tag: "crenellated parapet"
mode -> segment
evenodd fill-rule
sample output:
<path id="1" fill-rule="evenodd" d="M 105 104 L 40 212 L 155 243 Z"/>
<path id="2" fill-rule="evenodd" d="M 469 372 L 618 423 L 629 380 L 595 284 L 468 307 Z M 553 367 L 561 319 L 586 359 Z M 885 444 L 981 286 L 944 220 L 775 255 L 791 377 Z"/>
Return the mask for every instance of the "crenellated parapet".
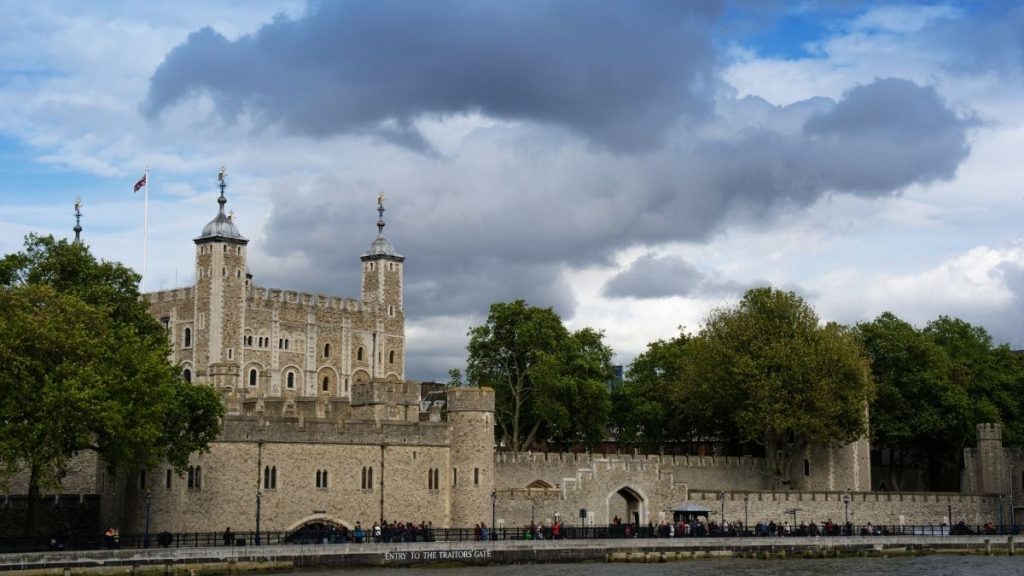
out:
<path id="1" fill-rule="evenodd" d="M 252 302 L 262 306 L 284 305 L 291 304 L 318 309 L 354 312 L 362 312 L 364 307 L 363 303 L 356 299 L 272 288 L 253 286 L 248 289 L 248 299 Z"/>
<path id="2" fill-rule="evenodd" d="M 142 294 L 141 297 L 150 305 L 163 302 L 172 302 L 184 300 L 193 300 L 195 295 L 194 288 L 191 286 L 159 291 Z"/>
<path id="3" fill-rule="evenodd" d="M 304 444 L 391 445 L 426 446 L 444 447 L 450 443 L 450 431 L 446 423 L 424 422 L 385 422 L 378 426 L 373 421 L 353 420 L 342 421 L 281 416 L 271 417 L 227 416 L 218 442 L 262 442 L 267 443 Z"/>

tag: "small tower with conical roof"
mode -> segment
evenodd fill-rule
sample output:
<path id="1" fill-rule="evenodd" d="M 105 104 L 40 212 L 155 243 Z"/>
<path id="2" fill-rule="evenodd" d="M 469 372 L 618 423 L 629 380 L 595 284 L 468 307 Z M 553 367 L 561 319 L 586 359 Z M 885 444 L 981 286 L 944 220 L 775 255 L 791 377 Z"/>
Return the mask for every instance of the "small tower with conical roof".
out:
<path id="1" fill-rule="evenodd" d="M 403 296 L 403 271 L 404 259 L 384 237 L 384 196 L 381 192 L 378 197 L 378 234 L 367 252 L 362 257 L 362 278 L 361 295 L 364 306 L 373 311 L 375 319 L 371 339 L 371 378 L 404 379 L 404 319 Z"/>
<path id="2" fill-rule="evenodd" d="M 242 351 L 245 310 L 247 239 L 241 235 L 232 218 L 225 213 L 226 171 L 222 168 L 218 176 L 220 195 L 218 199 L 219 211 L 215 218 L 205 225 L 200 236 L 196 237 L 195 310 L 193 326 L 185 328 L 192 331 L 191 344 L 195 377 L 221 388 L 238 386 L 239 360 Z"/>

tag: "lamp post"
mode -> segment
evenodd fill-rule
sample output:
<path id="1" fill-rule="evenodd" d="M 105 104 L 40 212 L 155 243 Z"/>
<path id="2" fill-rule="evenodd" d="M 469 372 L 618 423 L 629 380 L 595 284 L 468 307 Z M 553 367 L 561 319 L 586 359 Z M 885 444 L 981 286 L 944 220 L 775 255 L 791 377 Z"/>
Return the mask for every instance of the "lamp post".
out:
<path id="1" fill-rule="evenodd" d="M 844 531 L 846 530 L 849 524 L 849 505 L 851 497 L 849 491 L 843 494 L 842 499 L 844 506 Z"/>
<path id="2" fill-rule="evenodd" d="M 145 522 L 145 528 L 143 546 L 145 548 L 149 548 L 150 538 L 149 539 L 150 525 L 150 514 L 152 495 L 148 489 L 145 494 L 146 515 Z"/>
<path id="3" fill-rule="evenodd" d="M 725 494 L 723 490 L 718 493 L 718 497 L 721 502 L 721 506 L 720 519 L 721 523 L 720 528 L 720 534 L 725 536 L 726 522 L 724 513 L 725 499 Z"/>
<path id="4" fill-rule="evenodd" d="M 262 495 L 260 491 L 257 491 L 256 496 L 256 524 L 255 545 L 260 545 L 260 531 L 261 509 L 261 499 Z"/>
<path id="5" fill-rule="evenodd" d="M 497 540 L 496 519 L 496 502 L 497 498 L 496 491 L 492 491 L 491 495 L 492 513 L 492 521 L 491 528 L 492 540 Z"/>
<path id="6" fill-rule="evenodd" d="M 749 494 L 745 494 L 743 499 L 744 505 L 744 523 L 743 530 L 745 535 L 748 528 L 749 523 L 748 510 Z"/>
<path id="7" fill-rule="evenodd" d="M 1003 506 L 1004 496 L 1000 495 L 998 498 L 998 510 L 999 516 L 997 528 L 999 534 L 1003 533 Z"/>
<path id="8" fill-rule="evenodd" d="M 1014 507 L 1014 499 L 1012 493 L 1008 497 L 1008 518 L 1011 530 L 1011 534 L 1016 533 L 1016 519 Z"/>

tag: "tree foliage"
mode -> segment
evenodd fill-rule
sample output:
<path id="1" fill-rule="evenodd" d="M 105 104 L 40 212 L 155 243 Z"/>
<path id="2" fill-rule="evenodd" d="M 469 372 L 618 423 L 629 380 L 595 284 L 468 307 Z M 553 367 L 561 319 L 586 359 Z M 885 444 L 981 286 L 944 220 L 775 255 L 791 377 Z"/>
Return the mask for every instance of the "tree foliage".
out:
<path id="1" fill-rule="evenodd" d="M 748 290 L 738 305 L 712 311 L 698 336 L 692 343 L 695 377 L 690 389 L 683 391 L 717 414 L 718 424 L 726 434 L 732 426 L 741 440 L 755 442 L 765 447 L 767 459 L 775 474 L 785 477 L 789 472 L 788 457 L 798 448 L 809 442 L 846 443 L 861 437 L 867 432 L 866 408 L 873 395 L 873 385 L 867 359 L 858 340 L 847 328 L 831 323 L 821 327 L 813 309 L 794 293 L 767 288 Z"/>
<path id="2" fill-rule="evenodd" d="M 683 382 L 689 375 L 688 344 L 691 338 L 684 333 L 670 340 L 659 340 L 648 344 L 647 350 L 636 357 L 627 369 L 623 385 L 612 393 L 613 412 L 611 421 L 621 444 L 639 446 L 646 451 L 655 452 L 667 446 L 681 443 L 694 438 L 696 434 L 694 416 L 695 410 L 690 409 L 687 396 L 683 394 Z"/>
<path id="3" fill-rule="evenodd" d="M 112 468 L 150 467 L 166 461 L 182 471 L 191 453 L 205 449 L 218 433 L 223 409 L 218 394 L 210 387 L 190 385 L 179 378 L 179 369 L 170 363 L 166 332 L 149 314 L 136 289 L 138 276 L 120 264 L 96 261 L 85 246 L 45 237 L 27 237 L 24 251 L 0 259 L 0 358 L 5 368 L 0 377 L 0 479 L 26 469 L 29 473 L 30 503 L 43 487 L 56 487 L 69 459 L 84 450 L 94 450 Z M 35 523 L 30 505 L 28 525 Z"/>
<path id="4" fill-rule="evenodd" d="M 491 387 L 495 390 L 497 437 L 510 451 L 520 452 L 542 441 L 565 447 L 578 443 L 593 447 L 602 439 L 610 408 L 606 385 L 611 376 L 611 350 L 603 344 L 603 334 L 588 328 L 572 333 L 565 328 L 560 318 L 552 309 L 529 306 L 522 299 L 513 302 L 492 304 L 486 323 L 469 330 L 467 377 L 474 385 Z"/>
<path id="5" fill-rule="evenodd" d="M 963 448 L 975 442 L 975 426 L 980 423 L 999 422 L 1004 425 L 1004 441 L 1019 446 L 1022 440 L 1022 405 L 1019 399 L 1024 391 L 1024 364 L 1005 346 L 994 347 L 991 337 L 986 330 L 958 319 L 941 316 L 920 330 L 887 311 L 871 322 L 859 323 L 856 329 L 872 361 L 872 371 L 878 386 L 878 398 L 871 410 L 872 439 L 875 447 L 886 453 L 885 475 L 890 487 L 899 488 L 907 478 L 907 471 L 922 470 L 930 489 L 958 490 Z"/>

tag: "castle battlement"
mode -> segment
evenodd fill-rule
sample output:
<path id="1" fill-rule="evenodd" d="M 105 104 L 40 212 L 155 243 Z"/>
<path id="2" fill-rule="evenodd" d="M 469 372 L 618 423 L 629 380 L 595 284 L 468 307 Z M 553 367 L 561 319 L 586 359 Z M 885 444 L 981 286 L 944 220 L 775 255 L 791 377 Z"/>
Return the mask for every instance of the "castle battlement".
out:
<path id="1" fill-rule="evenodd" d="M 344 444 L 377 445 L 444 446 L 450 443 L 449 425 L 444 422 L 426 422 L 347 420 L 301 418 L 293 416 L 278 416 L 261 418 L 253 416 L 227 416 L 218 442 L 255 442 L 297 444 Z"/>
<path id="2" fill-rule="evenodd" d="M 592 462 L 602 464 L 609 467 L 617 467 L 632 469 L 642 468 L 647 462 L 663 466 L 678 466 L 689 467 L 759 469 L 764 467 L 764 459 L 751 457 L 727 457 L 680 455 L 646 454 L 565 453 L 549 452 L 528 452 L 516 454 L 505 452 L 497 455 L 496 460 L 499 465 L 517 465 L 528 463 L 543 465 L 561 466 L 567 464 L 588 464 Z"/>
<path id="3" fill-rule="evenodd" d="M 305 307 L 312 307 L 335 310 L 345 310 L 356 312 L 364 310 L 364 303 L 355 299 L 273 288 L 253 286 L 249 288 L 248 297 L 259 304 L 275 303 L 284 304 L 295 304 Z"/>
<path id="4" fill-rule="evenodd" d="M 185 287 L 146 293 L 141 296 L 149 303 L 152 304 L 160 302 L 164 302 L 184 300 L 189 300 L 194 298 L 194 287 Z"/>
<path id="5" fill-rule="evenodd" d="M 1002 441 L 1002 428 L 1001 424 L 995 423 L 983 423 L 976 426 L 977 441 Z"/>

